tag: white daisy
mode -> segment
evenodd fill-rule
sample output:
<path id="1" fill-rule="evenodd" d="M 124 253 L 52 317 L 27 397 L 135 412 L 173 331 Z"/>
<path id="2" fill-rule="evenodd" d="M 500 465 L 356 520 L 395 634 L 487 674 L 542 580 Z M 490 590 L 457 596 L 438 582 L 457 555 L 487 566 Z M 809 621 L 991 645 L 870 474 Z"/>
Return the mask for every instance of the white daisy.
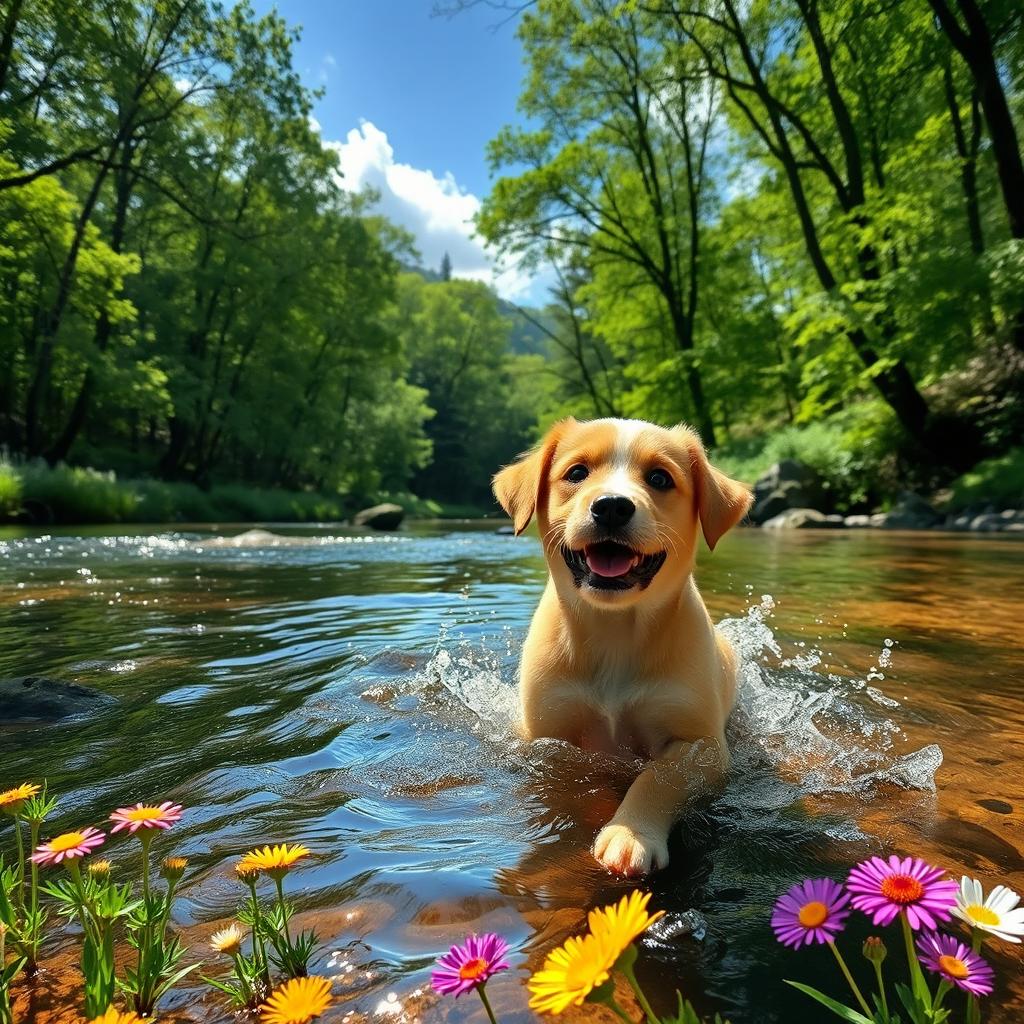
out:
<path id="1" fill-rule="evenodd" d="M 1024 932 L 1024 907 L 1019 907 L 1020 897 L 1016 892 L 1003 885 L 997 885 L 985 899 L 981 882 L 963 875 L 956 897 L 956 906 L 951 909 L 951 913 L 970 925 L 1011 943 L 1020 943 Z"/>

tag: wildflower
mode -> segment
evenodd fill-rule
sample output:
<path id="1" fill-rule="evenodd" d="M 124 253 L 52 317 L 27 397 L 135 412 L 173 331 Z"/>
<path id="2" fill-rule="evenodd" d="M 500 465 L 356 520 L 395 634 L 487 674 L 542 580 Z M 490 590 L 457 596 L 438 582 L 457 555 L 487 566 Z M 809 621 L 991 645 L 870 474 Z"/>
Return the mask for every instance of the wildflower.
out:
<path id="1" fill-rule="evenodd" d="M 936 929 L 938 921 L 947 921 L 955 903 L 956 883 L 944 877 L 945 871 L 933 867 L 918 858 L 899 858 L 893 854 L 887 861 L 875 856 L 857 865 L 850 873 L 846 887 L 852 896 L 851 905 L 871 916 L 875 926 L 888 925 L 902 910 L 911 929 Z"/>
<path id="2" fill-rule="evenodd" d="M 1024 932 L 1024 907 L 1019 907 L 1020 897 L 1016 892 L 1003 885 L 996 886 L 988 896 L 984 899 L 981 882 L 963 875 L 956 897 L 956 903 L 951 912 L 969 925 L 1012 943 L 1020 943 Z"/>
<path id="3" fill-rule="evenodd" d="M 92 877 L 102 881 L 109 877 L 112 870 L 112 864 L 110 860 L 106 859 L 93 860 L 88 866 L 86 870 Z"/>
<path id="4" fill-rule="evenodd" d="M 142 1019 L 133 1011 L 118 1011 L 111 1005 L 103 1014 L 90 1020 L 88 1024 L 143 1024 Z"/>
<path id="5" fill-rule="evenodd" d="M 437 959 L 438 969 L 433 972 L 431 978 L 433 988 L 438 994 L 458 996 L 486 983 L 494 974 L 509 969 L 509 963 L 505 959 L 509 951 L 508 943 L 501 937 L 491 932 L 480 936 L 470 935 L 462 946 L 453 945 L 449 952 Z"/>
<path id="6" fill-rule="evenodd" d="M 992 991 L 994 976 L 992 968 L 966 945 L 952 936 L 931 932 L 919 937 L 917 944 L 921 965 L 974 996 L 988 995 Z"/>
<path id="7" fill-rule="evenodd" d="M 167 801 L 157 805 L 146 805 L 139 803 L 134 807 L 119 808 L 110 815 L 110 820 L 115 823 L 110 832 L 114 833 L 127 829 L 134 835 L 140 829 L 168 829 L 182 817 L 183 806 Z"/>
<path id="8" fill-rule="evenodd" d="M 654 922 L 664 915 L 664 911 L 658 911 L 649 915 L 646 909 L 651 895 L 634 891 L 628 896 L 621 899 L 618 904 L 612 904 L 603 908 L 592 910 L 587 917 L 592 934 L 604 936 L 609 947 L 614 950 L 616 958 L 641 934 Z"/>
<path id="9" fill-rule="evenodd" d="M 331 1002 L 331 983 L 327 978 L 312 976 L 289 980 L 273 992 L 261 1008 L 261 1024 L 305 1024 L 323 1012 Z"/>
<path id="10" fill-rule="evenodd" d="M 881 938 L 877 936 L 870 936 L 865 939 L 862 948 L 863 957 L 873 964 L 881 964 L 885 959 L 887 955 L 887 949 Z"/>
<path id="11" fill-rule="evenodd" d="M 83 857 L 99 846 L 105 841 L 106 835 L 95 828 L 88 827 L 80 831 L 69 832 L 39 846 L 30 858 L 33 862 L 44 865 L 56 865 L 62 861 Z"/>
<path id="12" fill-rule="evenodd" d="M 161 864 L 160 874 L 165 880 L 172 881 L 178 881 L 182 876 L 187 866 L 188 862 L 187 858 L 177 857 L 166 857 Z"/>
<path id="13" fill-rule="evenodd" d="M 287 874 L 293 864 L 299 860 L 309 855 L 310 851 L 305 846 L 297 844 L 283 844 L 272 847 L 268 846 L 247 852 L 240 863 L 239 868 L 246 867 L 266 872 L 270 877 L 279 880 Z"/>
<path id="14" fill-rule="evenodd" d="M 40 792 L 40 785 L 25 783 L 19 786 L 0 793 L 0 811 L 12 815 L 18 815 L 25 801 L 33 797 Z"/>
<path id="15" fill-rule="evenodd" d="M 847 907 L 850 898 L 839 884 L 829 879 L 808 879 L 794 885 L 776 902 L 771 919 L 771 925 L 778 940 L 784 945 L 796 948 L 802 945 L 830 943 L 843 928 L 850 911 Z"/>
<path id="16" fill-rule="evenodd" d="M 243 935 L 237 924 L 232 924 L 213 933 L 210 938 L 210 946 L 213 951 L 233 956 L 240 951 Z"/>
<path id="17" fill-rule="evenodd" d="M 595 989 L 607 980 L 618 954 L 607 943 L 604 936 L 591 933 L 582 937 L 572 937 L 548 955 L 542 968 L 529 979 L 528 988 L 531 993 L 530 1008 L 538 1011 L 559 1014 L 570 1006 L 580 1006 Z"/>
<path id="18" fill-rule="evenodd" d="M 259 878 L 260 869 L 244 860 L 235 865 L 235 872 L 239 880 L 248 885 L 252 885 Z"/>

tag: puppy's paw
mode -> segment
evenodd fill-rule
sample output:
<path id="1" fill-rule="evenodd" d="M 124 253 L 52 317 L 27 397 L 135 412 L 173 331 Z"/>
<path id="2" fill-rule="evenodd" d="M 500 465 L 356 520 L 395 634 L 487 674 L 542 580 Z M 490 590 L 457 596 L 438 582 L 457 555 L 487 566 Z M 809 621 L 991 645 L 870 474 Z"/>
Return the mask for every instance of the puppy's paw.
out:
<path id="1" fill-rule="evenodd" d="M 668 866 L 667 844 L 664 840 L 642 834 L 625 825 L 609 824 L 603 828 L 596 838 L 593 849 L 594 857 L 608 869 L 626 877 L 638 877 Z"/>

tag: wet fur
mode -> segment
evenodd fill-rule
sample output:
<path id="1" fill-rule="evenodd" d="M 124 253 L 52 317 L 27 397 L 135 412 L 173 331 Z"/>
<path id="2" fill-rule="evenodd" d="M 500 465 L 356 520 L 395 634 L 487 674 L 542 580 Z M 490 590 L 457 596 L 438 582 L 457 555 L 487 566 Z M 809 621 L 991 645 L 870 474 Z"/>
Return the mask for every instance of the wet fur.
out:
<path id="1" fill-rule="evenodd" d="M 735 697 L 736 657 L 727 641 L 715 630 L 692 578 L 699 529 L 711 547 L 744 516 L 751 500 L 748 489 L 712 468 L 697 435 L 683 425 L 668 429 L 641 421 L 609 419 L 581 422 L 569 419 L 555 425 L 539 445 L 494 477 L 494 493 L 521 533 L 536 515 L 550 575 L 526 639 L 520 669 L 521 728 L 525 738 L 555 737 L 589 750 L 640 757 L 647 762 L 608 823 L 599 831 L 592 850 L 600 862 L 617 873 L 634 876 L 668 865 L 668 834 L 693 792 L 717 786 L 729 765 L 724 728 Z M 665 551 L 665 560 L 653 578 L 625 590 L 601 590 L 582 584 L 567 565 L 562 546 L 577 550 L 606 538 L 589 513 L 593 499 L 609 492 L 631 498 L 637 511 L 615 538 L 643 555 Z M 654 467 L 670 472 L 674 487 L 657 491 L 644 480 Z M 564 478 L 573 465 L 586 465 L 590 474 L 578 484 Z"/>

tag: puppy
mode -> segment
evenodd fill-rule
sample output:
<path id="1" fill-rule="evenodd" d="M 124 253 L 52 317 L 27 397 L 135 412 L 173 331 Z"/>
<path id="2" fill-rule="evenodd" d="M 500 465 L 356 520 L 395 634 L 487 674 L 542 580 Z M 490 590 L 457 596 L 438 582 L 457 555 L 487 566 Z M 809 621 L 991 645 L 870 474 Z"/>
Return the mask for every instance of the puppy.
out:
<path id="1" fill-rule="evenodd" d="M 639 876 L 668 865 L 668 835 L 692 792 L 718 786 L 730 764 L 723 730 L 735 699 L 737 659 L 728 642 L 715 630 L 692 578 L 699 526 L 710 549 L 744 516 L 752 498 L 747 488 L 711 467 L 697 434 L 684 426 L 667 429 L 644 421 L 609 419 L 581 422 L 569 418 L 556 424 L 538 446 L 493 477 L 494 493 L 521 535 L 535 513 L 550 575 L 525 642 L 520 669 L 521 728 L 525 738 L 556 737 L 589 750 L 640 758 L 648 762 L 594 842 L 593 855 L 606 867 L 625 876 Z"/>

